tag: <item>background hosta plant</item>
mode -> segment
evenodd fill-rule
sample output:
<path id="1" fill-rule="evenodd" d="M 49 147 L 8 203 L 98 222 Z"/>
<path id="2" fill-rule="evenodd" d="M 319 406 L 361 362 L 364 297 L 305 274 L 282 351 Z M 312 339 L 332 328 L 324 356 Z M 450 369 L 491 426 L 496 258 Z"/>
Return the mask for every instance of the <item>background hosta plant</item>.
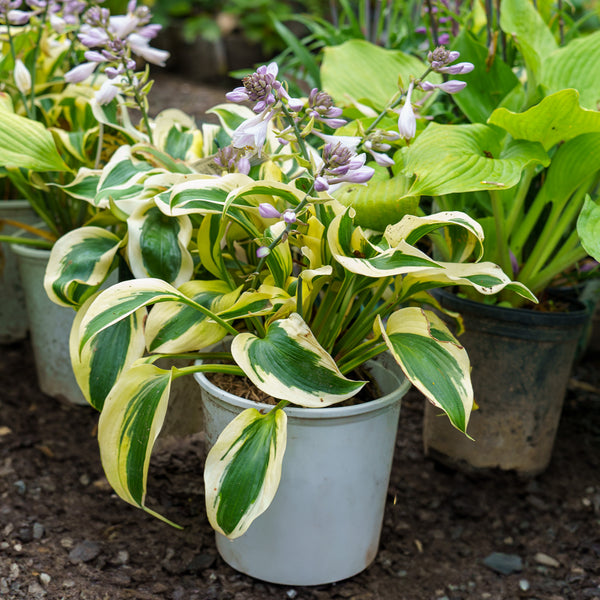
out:
<path id="1" fill-rule="evenodd" d="M 285 406 L 326 407 L 355 396 L 367 384 L 360 366 L 383 352 L 390 352 L 409 379 L 432 402 L 442 409 L 456 428 L 466 431 L 473 400 L 467 353 L 430 307 L 437 304 L 426 292 L 437 287 L 465 284 L 487 295 L 509 288 L 535 301 L 526 287 L 512 282 L 496 264 L 483 261 L 483 229 L 468 215 L 454 211 L 419 216 L 396 210 L 379 230 L 360 226 L 356 209 L 333 198 L 344 183 L 359 188 L 383 168 L 389 180 L 394 148 L 406 147 L 414 120 L 410 95 L 427 86 L 425 76 L 454 63 L 458 56 L 439 48 L 422 68 L 423 77 L 409 79 L 360 135 L 338 135 L 335 130 L 348 125 L 329 95 L 314 89 L 306 98 L 291 98 L 273 63 L 260 68 L 227 96 L 232 103 L 214 107 L 222 127 L 203 136 L 206 153 L 214 152 L 213 161 L 169 161 L 138 146 L 120 149 L 101 172 L 81 171 L 69 191 L 103 207 L 98 218 L 122 220 L 128 234 L 116 235 L 99 227 L 86 227 L 62 237 L 54 248 L 44 284 L 53 301 L 79 309 L 71 335 L 72 361 L 79 384 L 89 401 L 100 411 L 99 438 L 103 464 L 111 485 L 124 500 L 145 509 L 146 480 L 152 447 L 167 411 L 171 380 L 196 372 L 222 372 L 246 376 L 260 389 L 279 403 L 268 413 L 244 412 L 225 429 L 208 456 L 205 474 L 207 509 L 212 527 L 230 537 L 240 536 L 269 504 L 277 490 L 286 440 Z M 114 267 L 117 254 L 123 257 L 134 276 L 98 294 L 98 285 Z M 166 370 L 154 364 L 162 357 L 201 357 L 202 364 Z M 445 236 L 449 255 L 440 261 L 429 253 L 432 236 Z M 229 338 L 230 351 L 214 353 L 209 347 Z M 394 143 L 373 145 L 376 134 Z"/>

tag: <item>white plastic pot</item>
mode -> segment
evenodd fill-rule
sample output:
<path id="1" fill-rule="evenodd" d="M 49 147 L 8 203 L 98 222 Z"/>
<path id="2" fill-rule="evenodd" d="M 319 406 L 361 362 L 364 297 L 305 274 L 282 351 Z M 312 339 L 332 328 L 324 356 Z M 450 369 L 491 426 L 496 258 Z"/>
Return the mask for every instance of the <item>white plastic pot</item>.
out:
<path id="1" fill-rule="evenodd" d="M 411 385 L 390 356 L 383 355 L 368 365 L 383 395 L 380 399 L 347 407 L 332 407 L 321 409 L 285 408 L 288 418 L 288 437 L 280 485 L 273 503 L 251 526 L 243 536 L 231 541 L 220 534 L 216 535 L 217 549 L 224 560 L 238 571 L 268 582 L 289 585 L 314 585 L 335 582 L 359 573 L 372 562 L 377 554 L 396 438 L 401 399 Z M 205 428 L 209 443 L 214 444 L 219 434 L 234 417 L 246 408 L 256 408 L 263 411 L 272 408 L 239 397 L 217 388 L 198 372 L 195 376 L 202 389 Z"/>
<path id="2" fill-rule="evenodd" d="M 69 351 L 69 338 L 72 325 L 76 313 L 73 309 L 56 305 L 48 298 L 43 286 L 44 275 L 50 255 L 50 251 L 12 243 L 11 248 L 17 256 L 29 321 L 31 342 L 34 354 L 38 384 L 42 392 L 50 396 L 77 404 L 87 404 L 73 374 Z"/>
<path id="3" fill-rule="evenodd" d="M 0 243 L 0 344 L 6 344 L 20 341 L 26 337 L 28 329 L 28 322 L 24 296 L 16 256 L 8 243 Z M 35 224 L 39 219 L 27 200 L 1 200 L 0 205 L 0 218 L 5 218 L 31 225 Z M 13 236 L 18 233 L 19 229 L 10 225 L 0 225 L 0 234 Z"/>

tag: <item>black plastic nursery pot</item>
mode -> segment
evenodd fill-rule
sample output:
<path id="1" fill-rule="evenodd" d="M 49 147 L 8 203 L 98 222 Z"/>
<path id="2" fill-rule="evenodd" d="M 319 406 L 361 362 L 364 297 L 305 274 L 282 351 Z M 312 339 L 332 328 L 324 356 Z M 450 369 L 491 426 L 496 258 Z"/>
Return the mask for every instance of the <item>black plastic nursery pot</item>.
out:
<path id="1" fill-rule="evenodd" d="M 590 316 L 583 305 L 575 304 L 569 312 L 548 312 L 492 306 L 461 298 L 444 290 L 434 293 L 443 308 L 462 314 L 465 331 L 458 339 L 464 346 L 471 360 L 474 396 L 478 409 L 473 411 L 467 431 L 472 440 L 452 427 L 437 408 L 427 403 L 424 419 L 423 437 L 425 453 L 439 462 L 462 471 L 487 470 L 496 468 L 515 471 L 526 478 L 544 472 L 550 461 L 568 382 L 579 339 Z"/>

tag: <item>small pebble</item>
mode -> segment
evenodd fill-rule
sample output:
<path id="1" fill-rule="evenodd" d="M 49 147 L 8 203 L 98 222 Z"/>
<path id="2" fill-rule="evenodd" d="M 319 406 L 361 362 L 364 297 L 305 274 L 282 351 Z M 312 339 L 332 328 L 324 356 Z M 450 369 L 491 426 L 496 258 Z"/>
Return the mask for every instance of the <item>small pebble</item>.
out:
<path id="1" fill-rule="evenodd" d="M 51 576 L 46 573 L 41 573 L 39 576 L 40 583 L 44 586 L 46 586 L 50 583 L 51 579 Z"/>
<path id="2" fill-rule="evenodd" d="M 520 572 L 522 569 L 522 559 L 517 555 L 494 552 L 486 557 L 483 562 L 489 568 L 499 573 L 506 575 L 516 572 Z"/>
<path id="3" fill-rule="evenodd" d="M 37 540 L 41 539 L 44 536 L 45 530 L 44 526 L 40 523 L 37 522 L 33 524 L 33 538 Z"/>
<path id="4" fill-rule="evenodd" d="M 290 590 L 287 590 L 286 594 L 288 598 L 293 599 L 298 595 L 298 593 L 297 591 L 293 589 L 288 589 Z"/>
<path id="5" fill-rule="evenodd" d="M 69 558 L 72 563 L 85 562 L 89 562 L 98 556 L 101 551 L 100 545 L 93 541 L 85 540 L 77 545 L 69 552 Z"/>
<path id="6" fill-rule="evenodd" d="M 525 592 L 529 590 L 530 589 L 530 585 L 528 581 L 524 579 L 523 579 L 519 581 L 519 589 Z"/>
<path id="7" fill-rule="evenodd" d="M 539 552 L 534 556 L 534 560 L 538 563 L 545 566 L 557 568 L 561 565 L 557 560 L 550 556 L 543 553 Z"/>

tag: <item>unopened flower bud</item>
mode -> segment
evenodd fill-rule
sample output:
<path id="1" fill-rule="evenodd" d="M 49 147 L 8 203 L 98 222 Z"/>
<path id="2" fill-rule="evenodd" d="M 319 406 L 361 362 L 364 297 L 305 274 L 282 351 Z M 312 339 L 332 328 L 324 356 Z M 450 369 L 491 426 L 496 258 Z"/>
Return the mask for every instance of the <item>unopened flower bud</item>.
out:
<path id="1" fill-rule="evenodd" d="M 17 59 L 15 63 L 14 73 L 14 77 L 15 83 L 17 87 L 21 93 L 26 94 L 30 92 L 32 83 L 31 76 L 28 70 L 20 59 Z"/>
<path id="2" fill-rule="evenodd" d="M 409 140 L 415 137 L 416 133 L 416 117 L 412 106 L 411 99 L 414 83 L 411 81 L 406 95 L 405 102 L 399 114 L 398 125 L 398 129 L 400 134 L 405 140 Z"/>
<path id="3" fill-rule="evenodd" d="M 264 246 L 259 246 L 256 251 L 256 254 L 257 258 L 261 259 L 267 257 L 270 253 L 270 251 L 268 247 Z"/>
<path id="4" fill-rule="evenodd" d="M 295 223 L 297 219 L 296 213 L 293 210 L 289 209 L 283 212 L 283 219 L 285 223 L 290 224 Z"/>
<path id="5" fill-rule="evenodd" d="M 268 203 L 260 203 L 258 209 L 259 207 L 259 214 L 264 218 L 280 218 L 281 214 L 275 207 Z"/>

